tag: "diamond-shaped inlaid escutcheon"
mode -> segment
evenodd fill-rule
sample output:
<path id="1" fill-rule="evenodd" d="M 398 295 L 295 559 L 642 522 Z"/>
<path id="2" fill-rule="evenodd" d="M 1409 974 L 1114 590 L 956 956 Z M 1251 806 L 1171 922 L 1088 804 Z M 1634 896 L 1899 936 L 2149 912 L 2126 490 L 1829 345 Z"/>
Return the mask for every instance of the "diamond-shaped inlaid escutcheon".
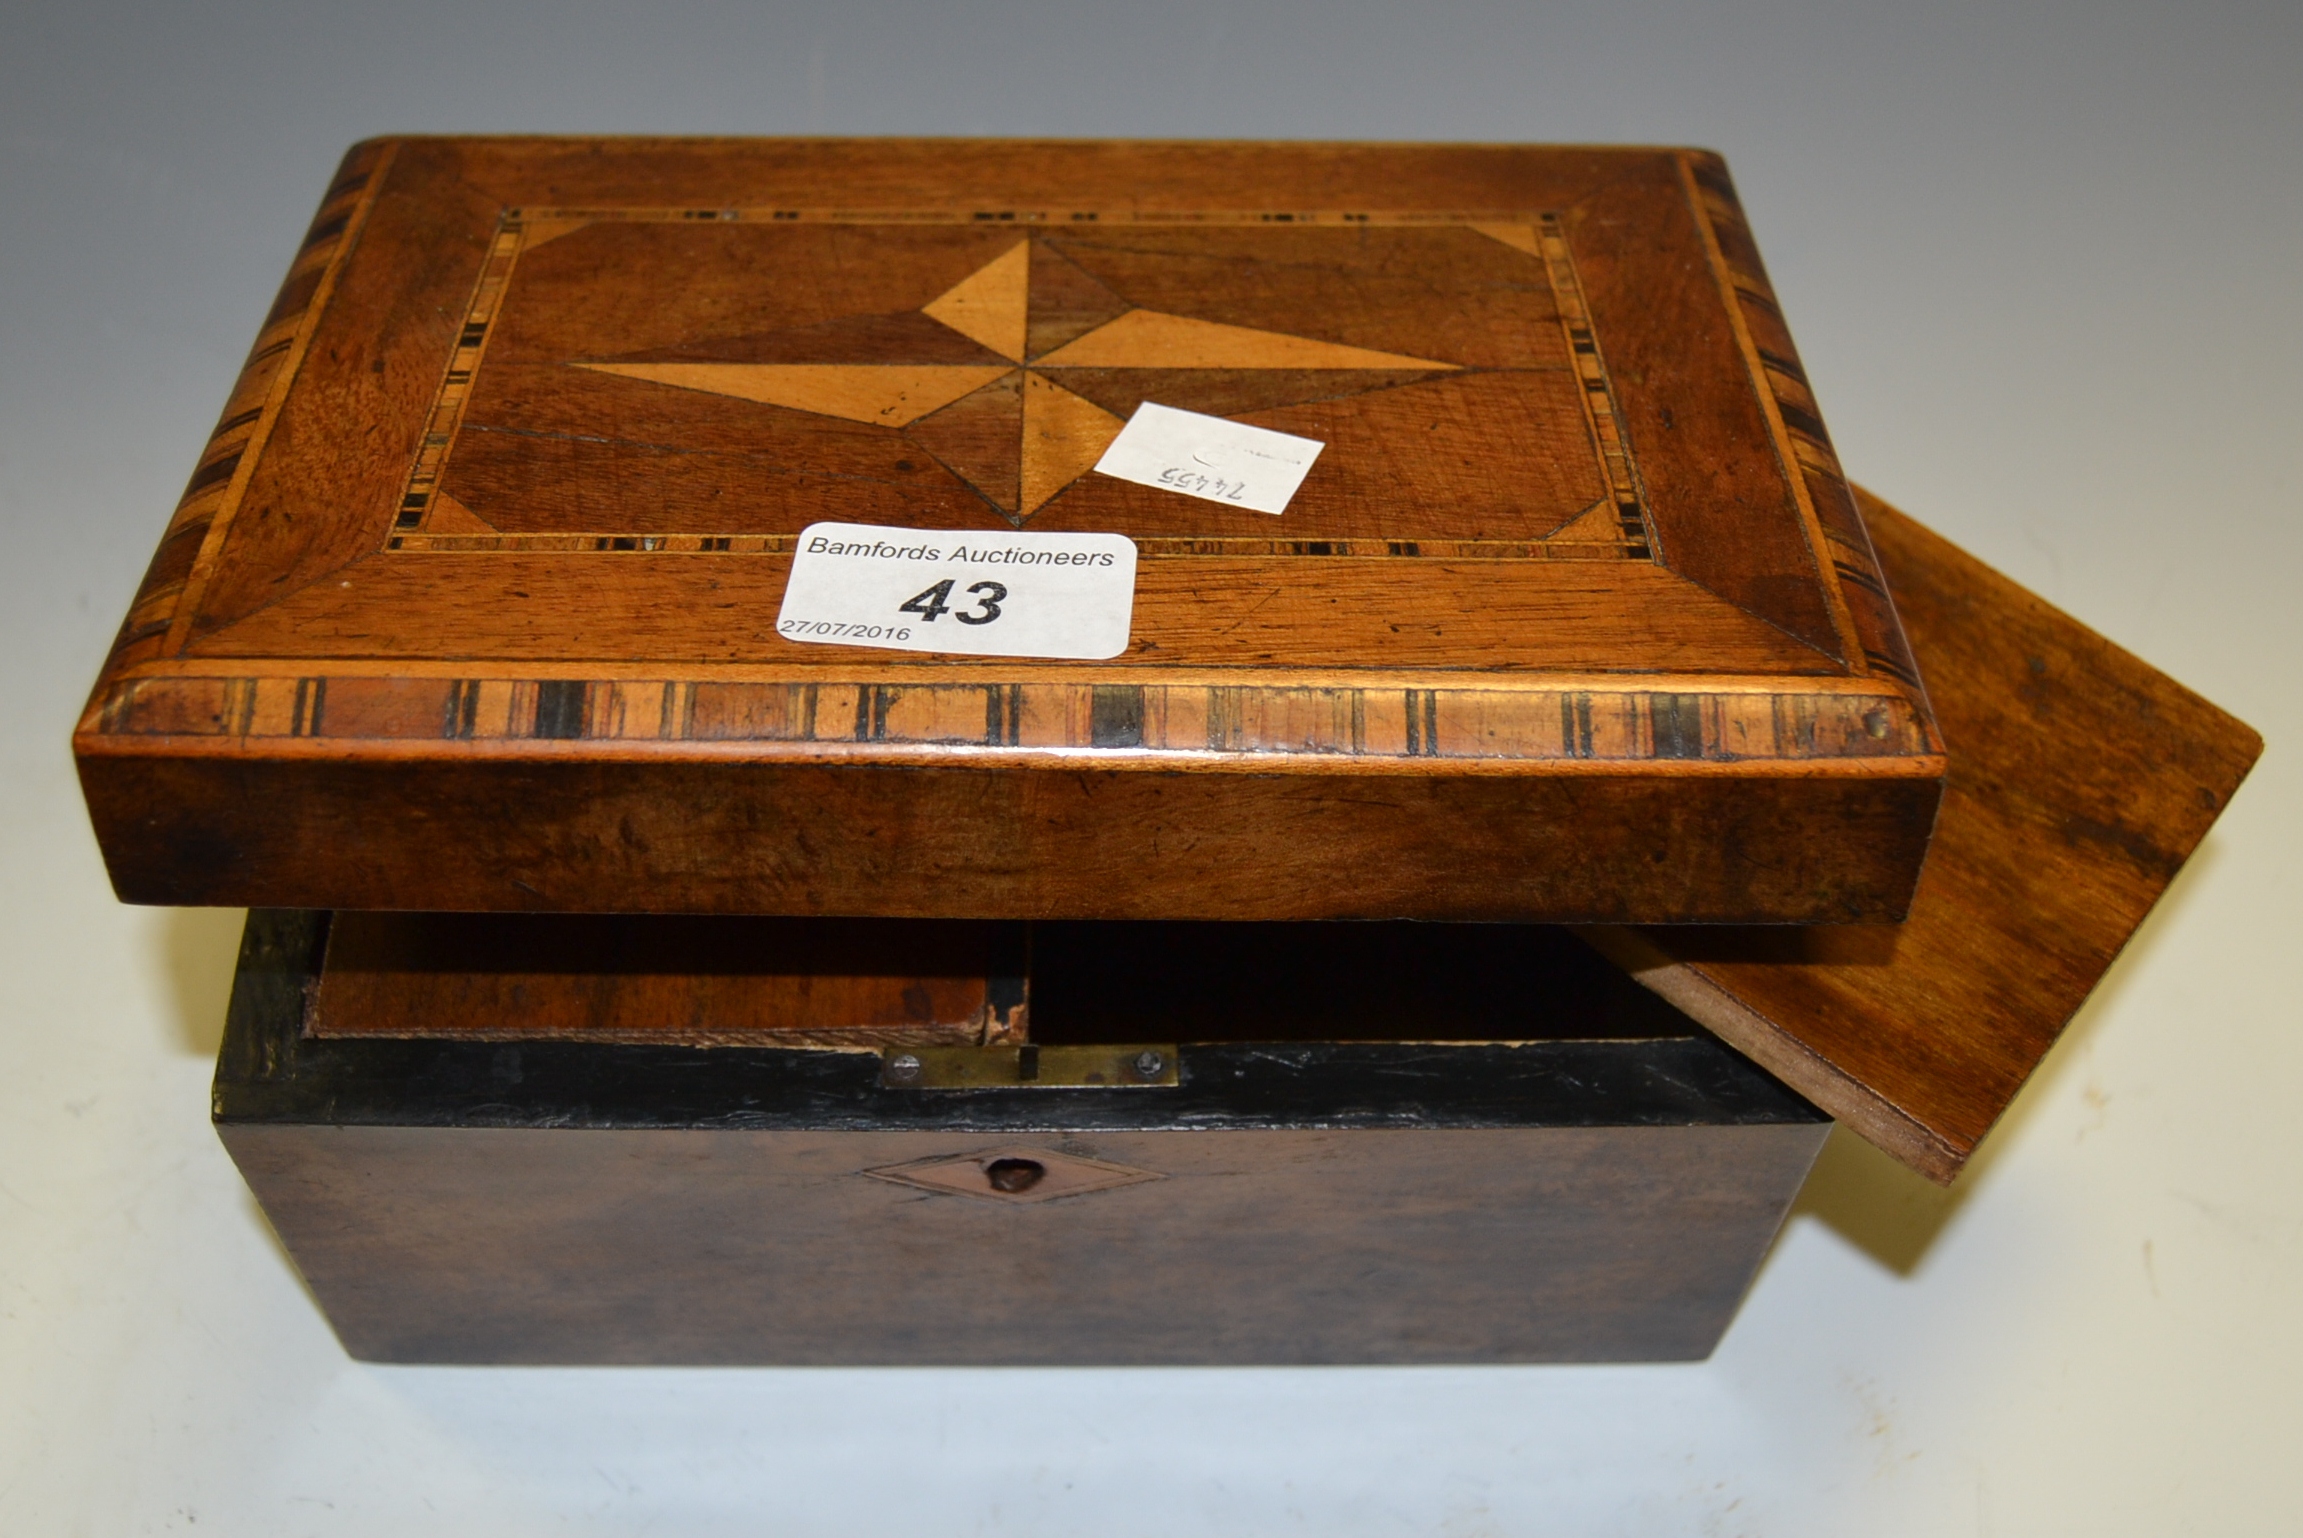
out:
<path id="1" fill-rule="evenodd" d="M 1076 1196 L 1166 1178 L 1157 1173 L 1037 1147 L 1016 1146 L 973 1151 L 862 1171 L 869 1177 L 934 1193 L 1013 1203 L 1035 1203 Z"/>

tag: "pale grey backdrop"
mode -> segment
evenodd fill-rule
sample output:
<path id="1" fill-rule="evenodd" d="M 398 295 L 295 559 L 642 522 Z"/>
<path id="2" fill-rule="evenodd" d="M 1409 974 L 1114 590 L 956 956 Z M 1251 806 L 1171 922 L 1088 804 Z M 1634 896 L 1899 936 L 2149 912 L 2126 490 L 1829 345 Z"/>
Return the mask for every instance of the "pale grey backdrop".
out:
<path id="1" fill-rule="evenodd" d="M 10 4 L 0 8 L 0 614 L 11 677 L 0 772 L 0 1530 L 12 1533 L 1179 1533 L 2269 1533 L 2293 1530 L 2285 1467 L 2300 1432 L 2298 1009 L 2288 984 L 2303 840 L 2289 736 L 2299 700 L 2303 399 L 2303 6 L 2188 4 L 1120 4 Z M 264 1230 L 203 1120 L 235 916 L 113 906 L 78 809 L 65 743 L 71 719 L 326 176 L 347 141 L 388 130 L 1071 134 L 1694 141 L 1727 152 L 1846 460 L 1857 477 L 2265 730 L 2270 755 L 2215 836 L 1956 1194 L 1942 1196 L 1841 1135 L 1719 1357 L 1703 1366 L 1631 1369 L 1150 1373 L 633 1373 L 382 1370 L 347 1364 Z"/>

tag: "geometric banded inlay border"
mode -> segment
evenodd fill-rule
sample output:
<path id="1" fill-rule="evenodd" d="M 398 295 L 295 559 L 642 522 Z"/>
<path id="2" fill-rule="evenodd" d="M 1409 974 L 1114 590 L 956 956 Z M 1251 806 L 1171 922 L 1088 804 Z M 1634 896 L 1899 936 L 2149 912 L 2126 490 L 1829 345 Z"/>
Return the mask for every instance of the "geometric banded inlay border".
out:
<path id="1" fill-rule="evenodd" d="M 102 710 L 99 730 L 110 735 L 535 743 L 568 742 L 750 743 L 852 749 L 876 745 L 1476 759 L 1695 760 L 1881 758 L 1932 751 L 1907 702 L 1889 695 L 1799 693 L 1230 687 L 1196 685 L 771 683 L 334 677 L 152 678 L 115 685 Z"/>

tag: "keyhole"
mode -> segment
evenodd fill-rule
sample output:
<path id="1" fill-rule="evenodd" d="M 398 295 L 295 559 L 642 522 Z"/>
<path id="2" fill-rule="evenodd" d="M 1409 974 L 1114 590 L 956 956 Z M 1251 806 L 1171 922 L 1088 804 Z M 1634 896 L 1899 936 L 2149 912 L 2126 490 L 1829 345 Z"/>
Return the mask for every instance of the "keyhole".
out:
<path id="1" fill-rule="evenodd" d="M 1013 1194 L 1027 1191 L 1045 1176 L 1045 1166 L 1034 1160 L 1015 1158 L 1003 1158 L 992 1161 L 985 1169 L 986 1178 L 993 1189 L 1005 1193 Z"/>

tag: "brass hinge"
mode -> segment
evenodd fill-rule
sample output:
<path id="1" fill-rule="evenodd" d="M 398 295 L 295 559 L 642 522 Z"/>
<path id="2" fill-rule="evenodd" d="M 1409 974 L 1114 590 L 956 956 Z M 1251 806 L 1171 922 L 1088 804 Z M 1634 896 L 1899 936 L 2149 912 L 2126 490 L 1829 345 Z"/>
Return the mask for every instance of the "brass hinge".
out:
<path id="1" fill-rule="evenodd" d="M 929 1047 L 894 1047 L 883 1051 L 879 1083 L 883 1088 L 932 1090 L 1007 1089 L 1161 1088 L 1178 1086 L 1178 1050 L 1173 1044 L 1134 1044 L 1093 1046 Z"/>

